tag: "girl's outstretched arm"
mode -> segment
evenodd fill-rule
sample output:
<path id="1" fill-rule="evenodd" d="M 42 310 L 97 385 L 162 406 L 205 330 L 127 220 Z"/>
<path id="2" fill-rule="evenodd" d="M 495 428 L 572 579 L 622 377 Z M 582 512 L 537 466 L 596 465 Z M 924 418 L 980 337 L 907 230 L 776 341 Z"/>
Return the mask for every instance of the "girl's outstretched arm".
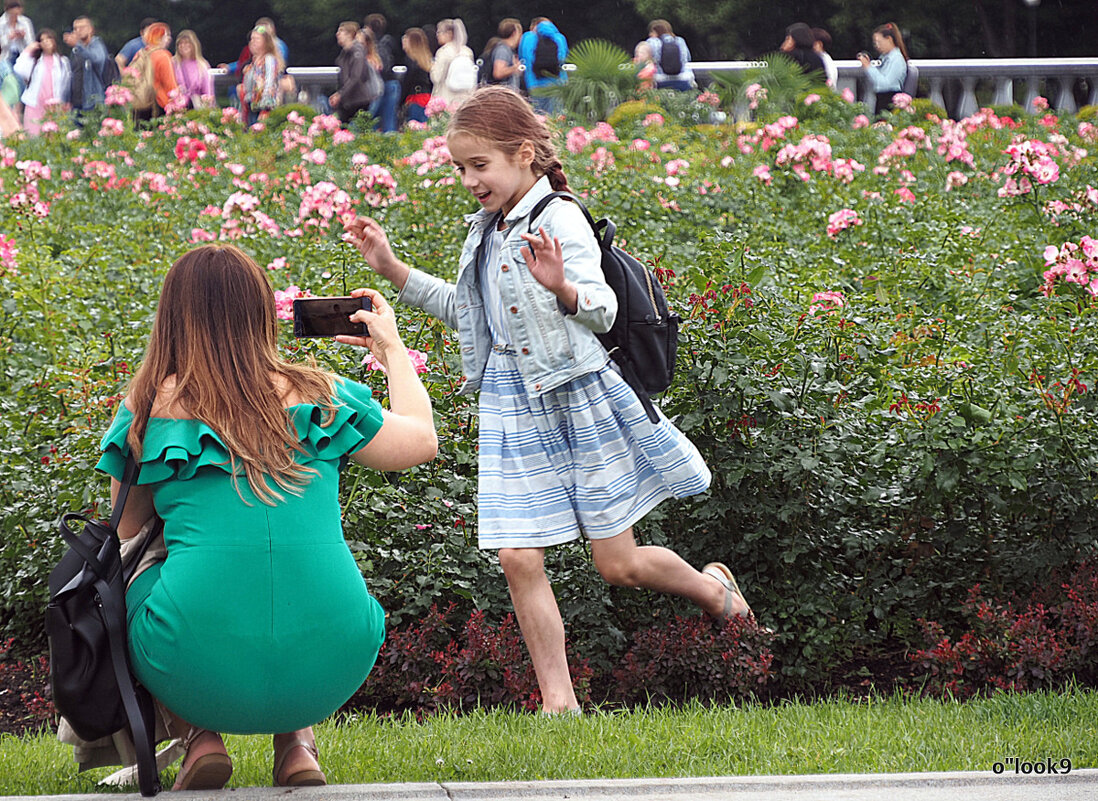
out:
<path id="1" fill-rule="evenodd" d="M 345 234 L 344 239 L 352 244 L 358 250 L 372 270 L 390 281 L 399 289 L 403 289 L 410 272 L 408 265 L 398 259 L 393 252 L 383 229 L 377 221 L 371 218 L 358 216 L 353 221 L 344 223 Z"/>
<path id="2" fill-rule="evenodd" d="M 520 250 L 530 272 L 536 280 L 553 293 L 570 314 L 575 314 L 578 304 L 578 291 L 574 283 L 565 277 L 562 248 L 560 241 L 555 237 L 550 238 L 543 227 L 539 227 L 537 235 L 526 233 L 520 234 L 528 245 Z"/>

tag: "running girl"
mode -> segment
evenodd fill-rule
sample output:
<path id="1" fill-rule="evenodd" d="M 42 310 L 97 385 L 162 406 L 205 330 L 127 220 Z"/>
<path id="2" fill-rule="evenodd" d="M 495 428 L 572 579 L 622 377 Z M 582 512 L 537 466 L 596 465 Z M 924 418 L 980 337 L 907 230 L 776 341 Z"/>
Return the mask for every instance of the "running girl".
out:
<path id="1" fill-rule="evenodd" d="M 498 550 L 518 620 L 540 684 L 544 712 L 561 712 L 578 708 L 566 660 L 564 626 L 544 565 L 544 548 L 586 536 L 599 573 L 612 585 L 646 588 L 684 596 L 715 617 L 751 614 L 727 566 L 711 562 L 700 573 L 667 548 L 636 546 L 632 526 L 663 499 L 697 494 L 707 490 L 712 476 L 695 447 L 665 418 L 652 425 L 637 397 L 613 367 L 594 333 L 610 330 L 617 308 L 616 297 L 603 280 L 599 247 L 578 206 L 566 200 L 553 200 L 537 221 L 528 217 L 539 200 L 552 191 L 569 189 L 548 130 L 520 95 L 501 86 L 478 89 L 452 116 L 446 138 L 460 182 L 480 202 L 460 256 L 457 280 L 451 284 L 406 265 L 395 256 L 379 223 L 360 217 L 347 226 L 349 236 L 372 269 L 400 288 L 399 300 L 425 310 L 459 331 L 465 379 L 462 393 L 480 392 L 478 519 L 480 548 Z"/>

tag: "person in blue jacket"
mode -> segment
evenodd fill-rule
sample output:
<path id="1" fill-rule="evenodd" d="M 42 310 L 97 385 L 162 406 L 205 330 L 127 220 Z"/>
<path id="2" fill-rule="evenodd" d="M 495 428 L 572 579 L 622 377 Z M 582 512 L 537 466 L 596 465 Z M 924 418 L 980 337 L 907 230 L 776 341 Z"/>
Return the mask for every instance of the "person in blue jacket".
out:
<path id="1" fill-rule="evenodd" d="M 552 21 L 544 17 L 537 17 L 532 20 L 530 29 L 521 37 L 518 48 L 518 55 L 524 66 L 525 86 L 535 109 L 547 113 L 553 113 L 558 105 L 555 98 L 537 94 L 537 89 L 562 83 L 566 80 L 566 74 L 560 69 L 568 54 L 568 42 Z M 539 37 L 546 37 L 557 44 L 557 60 L 555 74 L 535 69 L 536 53 Z"/>
<path id="2" fill-rule="evenodd" d="M 901 33 L 895 23 L 887 23 L 875 29 L 873 36 L 874 48 L 881 54 L 880 66 L 872 66 L 868 53 L 859 53 L 858 58 L 876 96 L 876 112 L 880 113 L 893 108 L 892 97 L 897 93 L 902 92 L 908 70 L 908 55 Z"/>

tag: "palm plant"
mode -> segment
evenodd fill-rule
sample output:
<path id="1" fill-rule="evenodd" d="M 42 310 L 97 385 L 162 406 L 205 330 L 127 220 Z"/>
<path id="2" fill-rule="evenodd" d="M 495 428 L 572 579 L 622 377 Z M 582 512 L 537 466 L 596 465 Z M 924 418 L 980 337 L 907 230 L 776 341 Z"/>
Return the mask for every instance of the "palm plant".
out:
<path id="1" fill-rule="evenodd" d="M 590 123 L 605 120 L 610 111 L 620 103 L 634 95 L 637 84 L 636 70 L 627 52 L 618 46 L 603 40 L 584 40 L 568 53 L 568 60 L 576 67 L 568 73 L 567 81 L 534 91 L 535 93 L 556 97 L 561 102 L 563 109 L 569 116 L 586 120 Z"/>
<path id="2" fill-rule="evenodd" d="M 766 111 L 779 114 L 788 113 L 793 109 L 797 98 L 807 93 L 815 84 L 813 78 L 805 73 L 801 65 L 782 53 L 774 53 L 766 56 L 763 66 L 751 68 L 741 73 L 716 73 L 712 75 L 713 85 L 711 89 L 717 93 L 726 108 L 733 109 L 747 106 L 746 89 L 756 84 L 764 90 Z"/>

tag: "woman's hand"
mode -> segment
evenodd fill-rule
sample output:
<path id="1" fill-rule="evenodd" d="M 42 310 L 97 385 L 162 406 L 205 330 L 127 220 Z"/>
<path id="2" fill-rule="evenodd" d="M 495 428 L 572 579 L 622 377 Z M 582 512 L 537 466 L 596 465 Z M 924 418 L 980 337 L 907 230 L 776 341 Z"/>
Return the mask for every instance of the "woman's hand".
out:
<path id="1" fill-rule="evenodd" d="M 860 62 L 863 68 L 869 67 L 871 62 L 870 56 L 864 52 L 860 52 L 857 56 L 858 61 Z"/>
<path id="2" fill-rule="evenodd" d="M 339 335 L 334 338 L 339 342 L 368 348 L 381 365 L 387 370 L 389 366 L 389 359 L 395 354 L 408 358 L 396 325 L 395 314 L 391 306 L 379 292 L 373 289 L 359 288 L 351 291 L 351 297 L 369 297 L 373 307 L 371 311 L 360 309 L 350 316 L 350 321 L 367 324 L 368 336 Z"/>
<path id="3" fill-rule="evenodd" d="M 341 97 L 339 91 L 329 96 L 329 104 L 334 108 L 339 106 Z"/>

